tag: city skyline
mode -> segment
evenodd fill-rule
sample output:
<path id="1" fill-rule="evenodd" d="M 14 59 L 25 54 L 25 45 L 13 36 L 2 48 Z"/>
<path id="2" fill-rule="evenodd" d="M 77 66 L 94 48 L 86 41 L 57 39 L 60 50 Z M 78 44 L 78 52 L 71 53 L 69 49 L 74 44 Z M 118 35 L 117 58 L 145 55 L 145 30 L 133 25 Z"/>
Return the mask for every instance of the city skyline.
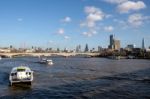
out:
<path id="1" fill-rule="evenodd" d="M 0 47 L 10 46 L 11 45 L 17 47 L 27 46 L 28 47 L 34 46 L 58 48 L 64 49 L 66 47 L 70 49 L 74 49 L 78 45 L 85 46 L 85 44 L 88 44 L 90 48 L 97 48 L 97 46 L 101 46 L 107 48 L 109 44 L 109 35 L 114 34 L 116 38 L 121 41 L 121 47 L 125 47 L 129 44 L 134 44 L 138 47 L 142 48 L 142 39 L 144 38 L 145 42 L 144 43 L 147 49 L 150 45 L 148 42 L 150 42 L 150 32 L 149 34 L 150 28 L 149 29 L 150 21 L 150 0 L 60 0 L 16 0 L 1 0 L 0 7 L 0 14 L 1 12 L 0 21 Z"/>

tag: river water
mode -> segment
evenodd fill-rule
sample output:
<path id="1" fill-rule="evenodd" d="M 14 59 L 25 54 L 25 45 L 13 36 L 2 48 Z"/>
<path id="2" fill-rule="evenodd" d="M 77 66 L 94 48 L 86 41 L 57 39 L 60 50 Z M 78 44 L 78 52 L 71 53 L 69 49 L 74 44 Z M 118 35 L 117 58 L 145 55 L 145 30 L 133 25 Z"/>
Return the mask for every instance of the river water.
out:
<path id="1" fill-rule="evenodd" d="M 51 58 L 55 64 L 51 66 L 37 63 L 39 59 L 35 57 L 22 57 L 18 58 L 7 59 L 7 58 L 0 60 L 0 99 L 27 99 L 146 99 L 150 98 L 150 60 L 135 60 L 137 59 L 130 60 L 126 59 L 118 60 L 114 60 L 102 58 L 80 58 L 74 57 L 70 58 L 56 57 Z M 26 65 L 30 67 L 34 72 L 34 81 L 30 87 L 25 85 L 9 87 L 9 74 L 12 68 L 21 65 Z"/>

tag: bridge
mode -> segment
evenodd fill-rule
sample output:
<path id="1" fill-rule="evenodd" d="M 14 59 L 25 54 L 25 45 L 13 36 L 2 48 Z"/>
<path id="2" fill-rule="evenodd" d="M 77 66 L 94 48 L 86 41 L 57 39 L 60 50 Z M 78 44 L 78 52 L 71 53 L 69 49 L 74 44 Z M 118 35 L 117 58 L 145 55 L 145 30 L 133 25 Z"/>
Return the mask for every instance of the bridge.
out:
<path id="1" fill-rule="evenodd" d="M 62 52 L 64 53 L 0 53 L 0 56 L 3 57 L 9 57 L 22 56 L 33 56 L 37 57 L 44 56 L 62 56 L 66 57 L 73 56 L 79 56 L 77 55 L 84 56 L 91 56 L 91 57 L 99 55 L 101 53 L 66 53 Z"/>

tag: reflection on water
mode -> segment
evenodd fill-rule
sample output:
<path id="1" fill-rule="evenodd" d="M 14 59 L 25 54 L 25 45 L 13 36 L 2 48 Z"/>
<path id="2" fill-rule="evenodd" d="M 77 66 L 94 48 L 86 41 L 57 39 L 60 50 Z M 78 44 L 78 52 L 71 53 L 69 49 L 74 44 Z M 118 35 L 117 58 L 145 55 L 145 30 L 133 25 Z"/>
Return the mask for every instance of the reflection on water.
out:
<path id="1" fill-rule="evenodd" d="M 141 98 L 150 98 L 150 61 L 148 60 L 112 60 L 100 58 L 61 58 L 63 57 L 52 58 L 55 64 L 51 66 L 43 64 L 39 64 L 36 62 L 40 59 L 33 57 L 20 57 L 22 58 L 4 59 L 0 60 L 0 98 L 24 98 L 26 99 L 31 98 L 38 99 L 36 98 L 43 99 L 48 98 L 54 99 L 58 99 L 62 98 L 67 99 L 74 99 L 90 98 L 94 99 L 107 98 L 136 98 L 134 99 Z M 18 66 L 21 65 L 26 65 L 30 67 L 34 72 L 34 80 L 32 86 L 24 85 L 19 85 L 10 87 L 8 82 L 9 73 L 14 66 Z"/>

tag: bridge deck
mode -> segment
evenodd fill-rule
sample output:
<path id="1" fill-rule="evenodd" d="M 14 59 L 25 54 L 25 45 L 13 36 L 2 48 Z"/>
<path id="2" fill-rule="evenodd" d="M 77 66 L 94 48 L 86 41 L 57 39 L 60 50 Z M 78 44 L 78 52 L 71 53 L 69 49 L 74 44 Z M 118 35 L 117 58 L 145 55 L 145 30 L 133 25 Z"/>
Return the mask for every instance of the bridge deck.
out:
<path id="1" fill-rule="evenodd" d="M 81 55 L 92 56 L 96 56 L 100 54 L 98 53 L 0 53 L 0 56 L 10 57 L 17 56 L 51 56 L 55 55 L 58 56 L 56 55 L 61 56 L 67 56 L 65 57 L 72 56 Z"/>

